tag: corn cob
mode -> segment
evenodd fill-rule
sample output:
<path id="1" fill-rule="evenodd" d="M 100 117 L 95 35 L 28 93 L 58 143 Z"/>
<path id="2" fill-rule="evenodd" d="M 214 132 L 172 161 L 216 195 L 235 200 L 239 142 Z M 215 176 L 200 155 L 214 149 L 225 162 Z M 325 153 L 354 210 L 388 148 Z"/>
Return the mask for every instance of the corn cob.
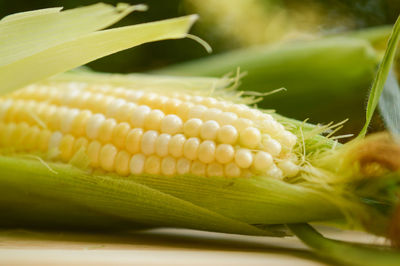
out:
<path id="1" fill-rule="evenodd" d="M 42 152 L 53 160 L 70 161 L 78 151 L 84 149 L 92 167 L 125 176 L 131 174 L 160 174 L 168 176 L 189 173 L 198 176 L 246 177 L 260 175 L 276 178 L 292 177 L 298 174 L 297 156 L 292 152 L 298 138 L 269 114 L 244 105 L 183 92 L 151 92 L 144 90 L 132 90 L 121 87 L 68 83 L 63 83 L 54 88 L 54 85 L 33 85 L 4 96 L 0 99 L 1 109 L 1 147 L 13 149 L 17 152 Z"/>

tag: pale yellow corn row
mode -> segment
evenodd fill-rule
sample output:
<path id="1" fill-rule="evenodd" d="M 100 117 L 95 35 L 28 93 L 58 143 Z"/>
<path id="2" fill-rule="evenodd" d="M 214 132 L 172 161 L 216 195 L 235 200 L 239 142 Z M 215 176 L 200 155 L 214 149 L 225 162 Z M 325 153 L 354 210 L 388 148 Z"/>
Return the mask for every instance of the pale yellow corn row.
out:
<path id="1" fill-rule="evenodd" d="M 276 178 L 291 177 L 297 175 L 299 170 L 293 150 L 297 140 L 296 136 L 288 131 L 270 115 L 244 105 L 214 98 L 195 95 L 188 92 L 151 92 L 147 90 L 135 90 L 118 87 L 67 83 L 59 84 L 56 89 L 51 85 L 32 85 L 0 98 L 0 144 L 3 149 L 12 149 L 16 152 L 40 152 L 57 154 L 53 159 L 69 162 L 79 150 L 84 150 L 89 158 L 90 166 L 125 176 L 131 174 L 159 174 L 170 176 L 177 174 L 190 174 L 202 176 L 248 177 L 260 175 Z"/>

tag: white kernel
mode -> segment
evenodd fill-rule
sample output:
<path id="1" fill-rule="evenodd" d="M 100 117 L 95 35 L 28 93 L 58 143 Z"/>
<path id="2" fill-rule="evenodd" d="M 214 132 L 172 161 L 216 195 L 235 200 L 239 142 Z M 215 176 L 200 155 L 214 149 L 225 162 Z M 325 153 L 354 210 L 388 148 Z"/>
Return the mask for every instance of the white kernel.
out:
<path id="1" fill-rule="evenodd" d="M 168 154 L 168 148 L 171 137 L 171 135 L 163 133 L 159 135 L 156 141 L 155 147 L 155 151 L 158 156 L 163 157 L 167 156 Z"/>
<path id="2" fill-rule="evenodd" d="M 281 144 L 290 149 L 295 145 L 297 141 L 297 136 L 292 133 L 288 131 L 282 131 L 278 138 L 281 142 Z"/>
<path id="3" fill-rule="evenodd" d="M 279 168 L 274 164 L 266 171 L 265 175 L 268 177 L 272 178 L 281 179 L 283 177 L 283 173 L 281 169 Z"/>
<path id="4" fill-rule="evenodd" d="M 150 112 L 152 110 L 147 106 L 143 105 L 136 107 L 132 114 L 131 119 L 131 124 L 132 124 L 134 128 L 143 128 L 144 126 L 144 121 L 146 117 Z"/>
<path id="5" fill-rule="evenodd" d="M 57 131 L 51 135 L 49 140 L 48 149 L 49 151 L 54 149 L 58 149 L 59 146 L 63 136 L 61 132 Z"/>
<path id="6" fill-rule="evenodd" d="M 205 140 L 207 141 L 203 141 L 199 146 L 198 151 L 198 158 L 201 162 L 205 163 L 209 163 L 213 162 L 215 158 L 215 154 L 216 146 L 214 142 L 209 140 Z"/>
<path id="7" fill-rule="evenodd" d="M 212 97 L 205 97 L 202 102 L 203 105 L 210 107 L 215 106 L 218 102 L 219 101 Z"/>
<path id="8" fill-rule="evenodd" d="M 176 167 L 177 169 L 177 173 L 181 175 L 186 174 L 190 172 L 191 165 L 191 161 L 185 158 L 181 158 L 179 159 L 178 159 Z"/>
<path id="9" fill-rule="evenodd" d="M 274 120 L 263 120 L 260 125 L 263 131 L 267 132 L 269 134 L 274 137 L 278 136 L 282 133 L 283 129 L 281 128 L 282 126 L 280 123 Z"/>
<path id="10" fill-rule="evenodd" d="M 239 177 L 241 175 L 241 171 L 240 168 L 234 163 L 233 162 L 226 164 L 224 167 L 224 171 L 226 176 L 229 177 Z"/>
<path id="11" fill-rule="evenodd" d="M 89 139 L 96 139 L 98 136 L 98 132 L 101 125 L 106 118 L 105 118 L 103 114 L 95 114 L 88 119 L 86 126 L 86 135 L 87 135 Z"/>
<path id="12" fill-rule="evenodd" d="M 71 131 L 71 127 L 73 122 L 79 113 L 79 110 L 77 109 L 71 109 L 66 113 L 64 118 L 62 118 L 61 123 L 61 130 L 63 133 L 67 133 Z"/>
<path id="13" fill-rule="evenodd" d="M 203 117 L 203 113 L 208 109 L 205 106 L 201 105 L 196 105 L 192 107 L 189 110 L 187 115 L 188 119 L 195 118 L 201 118 Z"/>
<path id="14" fill-rule="evenodd" d="M 170 156 L 166 156 L 168 157 L 163 158 L 161 162 L 161 173 L 168 176 L 174 175 L 176 172 L 176 159 Z"/>
<path id="15" fill-rule="evenodd" d="M 278 167 L 282 170 L 284 175 L 288 177 L 293 177 L 297 175 L 299 171 L 299 166 L 294 163 L 293 162 L 288 160 L 285 160 L 278 163 Z"/>
<path id="16" fill-rule="evenodd" d="M 281 152 L 281 145 L 277 140 L 270 138 L 272 137 L 266 136 L 264 134 L 262 142 L 263 150 L 269 153 L 273 156 L 278 156 Z"/>
<path id="17" fill-rule="evenodd" d="M 241 168 L 246 168 L 250 167 L 253 161 L 253 156 L 250 150 L 244 149 L 240 149 L 236 151 L 235 156 L 235 161 L 237 165 Z"/>
<path id="18" fill-rule="evenodd" d="M 182 120 L 177 116 L 172 114 L 168 115 L 167 115 L 162 119 L 161 124 L 161 132 L 166 133 L 173 135 L 182 132 L 182 128 L 183 124 Z"/>
<path id="19" fill-rule="evenodd" d="M 273 163 L 273 158 L 269 153 L 262 151 L 258 151 L 254 157 L 253 165 L 256 170 L 259 171 L 264 171 L 268 169 Z"/>
<path id="20" fill-rule="evenodd" d="M 202 139 L 209 140 L 215 140 L 216 138 L 219 127 L 219 125 L 216 121 L 212 120 L 210 120 L 203 123 L 200 129 L 200 135 Z"/>
<path id="21" fill-rule="evenodd" d="M 158 136 L 158 132 L 157 131 L 149 130 L 151 131 L 147 131 L 142 135 L 141 144 L 141 151 L 146 155 L 150 155 L 154 153 L 155 151 L 155 146 L 156 140 Z"/>
<path id="22" fill-rule="evenodd" d="M 148 130 L 159 130 L 160 128 L 161 121 L 163 120 L 164 116 L 165 116 L 163 112 L 157 109 L 153 110 L 151 110 L 150 113 L 147 114 L 144 120 L 144 128 Z"/>
<path id="23" fill-rule="evenodd" d="M 232 125 L 238 118 L 238 117 L 235 113 L 229 112 L 222 112 L 216 119 L 221 126 L 226 125 Z"/>
<path id="24" fill-rule="evenodd" d="M 215 120 L 222 112 L 220 109 L 214 108 L 210 108 L 206 110 L 203 114 L 202 120 L 205 121 L 211 120 Z"/>
<path id="25" fill-rule="evenodd" d="M 106 116 L 109 117 L 116 117 L 119 108 L 127 103 L 124 99 L 113 99 L 108 105 L 106 111 Z"/>
<path id="26" fill-rule="evenodd" d="M 216 149 L 215 156 L 216 157 L 216 161 L 223 164 L 230 162 L 234 157 L 235 153 L 234 149 L 231 145 L 227 144 L 219 144 Z"/>
<path id="27" fill-rule="evenodd" d="M 183 130 L 185 135 L 188 137 L 198 137 L 200 133 L 200 129 L 202 125 L 203 122 L 200 119 L 196 118 L 192 118 L 185 122 Z"/>
<path id="28" fill-rule="evenodd" d="M 208 165 L 207 166 L 207 176 L 210 177 L 220 177 L 224 176 L 223 165 L 222 165 L 218 163 L 212 163 Z"/>
<path id="29" fill-rule="evenodd" d="M 257 128 L 253 127 L 249 127 L 245 129 L 240 133 L 240 141 L 243 146 L 250 148 L 255 148 L 260 144 L 261 138 L 261 134 L 259 130 Z"/>
<path id="30" fill-rule="evenodd" d="M 181 134 L 177 134 L 172 137 L 169 143 L 169 148 L 168 146 L 169 154 L 170 154 L 175 157 L 182 157 L 183 155 L 183 147 L 186 140 L 185 136 Z"/>
<path id="31" fill-rule="evenodd" d="M 251 120 L 244 118 L 238 118 L 233 124 L 233 125 L 239 132 L 239 133 L 243 131 L 249 127 L 253 126 L 253 122 Z"/>
<path id="32" fill-rule="evenodd" d="M 237 143 L 236 142 L 238 138 L 238 133 L 236 129 L 236 128 L 231 125 L 225 125 L 218 129 L 217 136 L 217 140 L 222 143 L 231 144 Z"/>
<path id="33" fill-rule="evenodd" d="M 199 139 L 195 137 L 191 137 L 193 138 L 189 138 L 185 143 L 183 149 L 183 153 L 185 157 L 191 160 L 193 160 L 197 159 L 198 151 L 198 150 L 200 143 Z"/>
<path id="34" fill-rule="evenodd" d="M 143 173 L 145 161 L 146 161 L 146 157 L 142 154 L 137 154 L 133 155 L 129 163 L 129 168 L 131 173 L 134 174 L 139 174 Z"/>

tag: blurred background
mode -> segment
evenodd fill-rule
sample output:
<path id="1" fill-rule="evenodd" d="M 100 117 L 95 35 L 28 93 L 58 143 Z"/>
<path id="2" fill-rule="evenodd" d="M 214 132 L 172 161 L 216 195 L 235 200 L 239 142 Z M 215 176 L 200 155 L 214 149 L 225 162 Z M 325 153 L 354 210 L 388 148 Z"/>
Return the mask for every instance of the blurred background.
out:
<path id="1" fill-rule="evenodd" d="M 383 26 L 393 24 L 400 13 L 400 0 L 201 0 L 143 0 L 141 1 L 123 1 L 131 4 L 146 3 L 150 9 L 146 12 L 135 12 L 114 26 L 123 26 L 196 13 L 200 15 L 200 19 L 195 25 L 191 33 L 201 37 L 213 47 L 213 53 L 209 54 L 197 43 L 190 39 L 164 41 L 140 46 L 93 62 L 87 65 L 95 71 L 124 73 L 137 72 L 149 72 L 178 75 L 197 75 L 220 76 L 229 73 L 235 73 L 237 67 L 248 74 L 242 78 L 241 89 L 265 92 L 284 87 L 287 91 L 268 96 L 259 105 L 263 107 L 277 109 L 279 113 L 302 120 L 309 118 L 312 123 L 349 120 L 342 134 L 354 132 L 362 126 L 368 90 L 383 51 L 390 28 Z M 42 8 L 61 6 L 67 9 L 99 2 L 95 0 L 84 1 L 72 0 L 59 1 L 39 0 L 20 0 L 12 1 L 0 0 L 0 18 L 12 13 Z M 378 116 L 372 126 L 377 130 L 384 126 Z M 321 41 L 321 40 L 344 35 L 348 40 Z M 369 33 L 367 29 L 379 29 L 375 32 Z M 103 1 L 115 5 L 118 1 Z"/>

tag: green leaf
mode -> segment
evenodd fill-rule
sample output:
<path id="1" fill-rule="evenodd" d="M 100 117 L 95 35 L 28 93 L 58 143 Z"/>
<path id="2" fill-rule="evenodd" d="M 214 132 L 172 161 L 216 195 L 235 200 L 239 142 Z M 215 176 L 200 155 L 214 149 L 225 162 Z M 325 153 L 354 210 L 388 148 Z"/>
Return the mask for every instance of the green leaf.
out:
<path id="1" fill-rule="evenodd" d="M 58 13 L 50 13 L 34 16 L 30 16 L 20 19 L 3 22 L 3 28 L 7 29 L 5 36 L 8 36 L 7 42 L 0 42 L 0 54 L 1 62 L 6 62 L 0 64 L 0 75 L 1 93 L 5 93 L 23 86 L 82 65 L 94 60 L 119 51 L 148 42 L 169 39 L 184 38 L 197 16 L 193 15 L 161 21 L 89 33 L 85 34 L 72 30 L 69 37 L 64 39 L 60 42 L 50 38 L 42 50 L 42 47 L 40 39 L 41 35 L 33 36 L 29 39 L 35 47 L 29 52 L 24 52 L 25 44 L 17 45 L 25 39 L 18 38 L 18 34 L 12 31 L 18 28 L 18 22 L 23 24 L 33 18 L 52 16 Z M 99 24 L 95 27 L 103 27 L 117 20 L 131 11 L 133 7 L 125 7 L 122 12 L 116 15 L 113 13 L 106 15 L 104 22 Z M 67 21 L 59 26 L 55 25 L 57 31 L 63 28 L 67 24 L 73 28 L 78 28 L 82 26 L 71 21 Z M 37 31 L 41 32 L 44 21 L 37 26 Z M 16 26 L 6 27 L 10 23 L 17 23 Z M 87 20 L 88 23 L 97 16 L 94 16 Z M 92 26 L 86 31 L 94 30 Z M 14 58 L 12 55 L 8 57 L 8 54 L 16 54 Z M 49 34 L 49 30 L 46 30 L 45 34 Z M 101 19 L 101 14 L 96 18 Z"/>
<path id="2" fill-rule="evenodd" d="M 38 160 L 26 159 L 0 156 L 0 194 L 1 220 L 9 220 L 18 222 L 25 221 L 24 226 L 30 226 L 30 221 L 38 222 L 45 227 L 55 227 L 52 223 L 72 225 L 77 227 L 82 222 L 84 227 L 93 224 L 97 227 L 116 226 L 110 230 L 118 230 L 122 224 L 125 228 L 130 225 L 130 229 L 146 226 L 191 228 L 201 230 L 253 235 L 266 235 L 281 236 L 285 235 L 284 231 L 266 227 L 262 230 L 242 222 L 227 217 L 189 202 L 136 182 L 132 179 L 124 179 L 109 175 L 101 175 L 83 171 L 70 165 L 53 163 L 45 164 Z M 13 203 L 16 198 L 18 199 L 15 204 Z M 58 207 L 58 211 L 53 212 Z"/>
<path id="3" fill-rule="evenodd" d="M 393 62 L 395 57 L 398 44 L 400 37 L 400 16 L 394 25 L 392 33 L 389 40 L 388 45 L 381 63 L 380 65 L 372 86 L 368 101 L 366 113 L 366 121 L 363 128 L 357 137 L 364 137 L 366 134 L 373 115 L 375 110 L 377 106 L 386 81 Z"/>
<path id="4" fill-rule="evenodd" d="M 305 224 L 289 224 L 288 226 L 294 234 L 298 237 L 307 245 L 316 250 L 319 255 L 326 258 L 331 259 L 341 264 L 349 265 L 368 266 L 398 266 L 400 263 L 400 252 L 392 250 L 384 249 L 383 247 L 379 248 L 368 247 L 364 245 L 328 239 L 324 237 L 309 225 Z"/>
<path id="5" fill-rule="evenodd" d="M 389 73 L 388 78 L 383 89 L 382 94 L 379 100 L 379 107 L 380 113 L 384 121 L 387 128 L 394 134 L 400 135 L 400 88 L 395 75 L 394 74 L 392 69 Z"/>

